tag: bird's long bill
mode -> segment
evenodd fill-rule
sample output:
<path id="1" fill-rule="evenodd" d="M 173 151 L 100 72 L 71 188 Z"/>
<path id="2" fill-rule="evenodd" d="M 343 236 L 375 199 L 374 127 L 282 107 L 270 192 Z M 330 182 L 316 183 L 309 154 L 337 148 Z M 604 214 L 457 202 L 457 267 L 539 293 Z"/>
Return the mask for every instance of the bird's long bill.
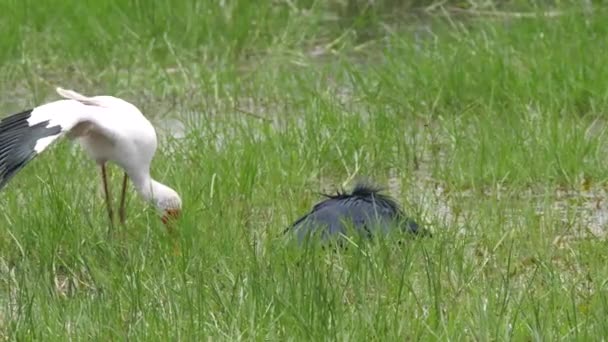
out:
<path id="1" fill-rule="evenodd" d="M 170 234 L 175 232 L 174 226 L 176 222 L 179 218 L 181 214 L 181 211 L 177 209 L 169 209 L 164 212 L 164 215 L 161 217 L 162 221 L 165 225 Z"/>

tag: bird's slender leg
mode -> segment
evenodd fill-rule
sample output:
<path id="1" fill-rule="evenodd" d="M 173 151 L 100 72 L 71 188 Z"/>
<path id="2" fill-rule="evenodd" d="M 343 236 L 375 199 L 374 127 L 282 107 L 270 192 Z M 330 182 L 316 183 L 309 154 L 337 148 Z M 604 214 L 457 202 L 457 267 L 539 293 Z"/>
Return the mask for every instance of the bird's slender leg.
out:
<path id="1" fill-rule="evenodd" d="M 114 225 L 113 216 L 114 218 L 113 211 L 111 205 L 111 201 L 110 194 L 108 186 L 105 161 L 104 163 L 101 163 L 101 168 L 103 184 L 104 191 L 105 195 L 107 210 L 110 221 L 110 226 L 113 227 Z"/>
<path id="2" fill-rule="evenodd" d="M 126 211 L 125 207 L 126 197 L 126 190 L 128 183 L 128 177 L 126 172 L 125 172 L 123 180 L 121 197 L 120 204 L 119 213 L 120 223 L 124 225 L 124 224 L 126 220 Z"/>

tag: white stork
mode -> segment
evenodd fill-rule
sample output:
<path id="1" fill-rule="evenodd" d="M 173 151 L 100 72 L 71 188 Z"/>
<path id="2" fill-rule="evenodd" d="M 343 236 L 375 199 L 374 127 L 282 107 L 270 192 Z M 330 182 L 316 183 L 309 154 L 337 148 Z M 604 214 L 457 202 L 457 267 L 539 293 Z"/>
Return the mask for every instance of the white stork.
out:
<path id="1" fill-rule="evenodd" d="M 72 90 L 57 88 L 57 93 L 65 99 L 55 101 L 0 119 L 0 190 L 25 165 L 59 138 L 67 134 L 70 139 L 77 139 L 88 154 L 100 166 L 108 214 L 111 226 L 115 223 L 106 174 L 106 162 L 113 162 L 125 170 L 119 212 L 121 224 L 125 222 L 125 197 L 128 177 L 132 181 L 136 190 L 143 199 L 153 203 L 159 211 L 165 224 L 178 217 L 181 211 L 181 199 L 177 192 L 169 187 L 154 180 L 150 175 L 150 165 L 157 147 L 157 139 L 154 127 L 134 105 L 122 99 L 110 96 L 87 97 Z"/>

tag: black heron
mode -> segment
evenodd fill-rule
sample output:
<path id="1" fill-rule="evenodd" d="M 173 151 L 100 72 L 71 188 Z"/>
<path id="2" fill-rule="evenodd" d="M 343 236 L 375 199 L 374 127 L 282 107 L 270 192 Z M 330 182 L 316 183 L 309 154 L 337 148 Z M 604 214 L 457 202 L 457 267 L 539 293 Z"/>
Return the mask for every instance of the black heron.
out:
<path id="1" fill-rule="evenodd" d="M 319 234 L 322 241 L 348 234 L 350 227 L 355 232 L 361 234 L 365 237 L 370 238 L 376 233 L 388 233 L 393 230 L 398 229 L 407 233 L 427 235 L 426 230 L 421 229 L 417 223 L 405 215 L 395 200 L 389 196 L 381 193 L 381 189 L 368 183 L 358 182 L 350 193 L 338 191 L 336 195 L 322 194 L 327 198 L 313 206 L 311 211 L 297 220 L 284 231 L 294 230 L 300 244 L 311 234 Z"/>

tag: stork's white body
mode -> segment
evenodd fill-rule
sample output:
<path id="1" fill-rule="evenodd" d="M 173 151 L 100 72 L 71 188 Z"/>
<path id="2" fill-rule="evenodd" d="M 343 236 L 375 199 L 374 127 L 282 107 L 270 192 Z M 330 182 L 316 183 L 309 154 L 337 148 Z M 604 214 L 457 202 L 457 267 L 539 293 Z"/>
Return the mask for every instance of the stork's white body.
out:
<path id="1" fill-rule="evenodd" d="M 92 98 L 98 100 L 99 105 L 90 105 L 74 100 L 60 100 L 39 106 L 33 112 L 27 123 L 33 125 L 48 120 L 48 127 L 59 125 L 64 133 L 68 133 L 68 137 L 77 139 L 92 159 L 99 163 L 110 161 L 115 162 L 130 174 L 143 170 L 149 167 L 157 147 L 157 139 L 155 129 L 151 124 L 135 106 L 123 100 L 107 96 Z M 37 153 L 41 153 L 48 145 L 58 138 L 52 135 L 38 141 L 35 148 Z"/>
<path id="2" fill-rule="evenodd" d="M 111 96 L 103 96 L 87 97 L 73 91 L 58 88 L 57 92 L 66 99 L 51 102 L 22 113 L 4 119 L 0 124 L 0 150 L 9 151 L 0 156 L 0 181 L 4 183 L 18 170 L 36 155 L 42 152 L 57 139 L 66 134 L 73 139 L 77 139 L 90 157 L 103 167 L 106 162 L 113 162 L 120 166 L 131 179 L 138 193 L 145 199 L 153 202 L 162 211 L 181 209 L 181 200 L 174 190 L 150 178 L 150 166 L 157 147 L 157 136 L 153 126 L 137 107 L 127 101 Z M 20 161 L 18 157 L 27 152 L 27 142 L 35 142 L 30 156 Z M 12 149 L 15 156 L 9 158 Z"/>

